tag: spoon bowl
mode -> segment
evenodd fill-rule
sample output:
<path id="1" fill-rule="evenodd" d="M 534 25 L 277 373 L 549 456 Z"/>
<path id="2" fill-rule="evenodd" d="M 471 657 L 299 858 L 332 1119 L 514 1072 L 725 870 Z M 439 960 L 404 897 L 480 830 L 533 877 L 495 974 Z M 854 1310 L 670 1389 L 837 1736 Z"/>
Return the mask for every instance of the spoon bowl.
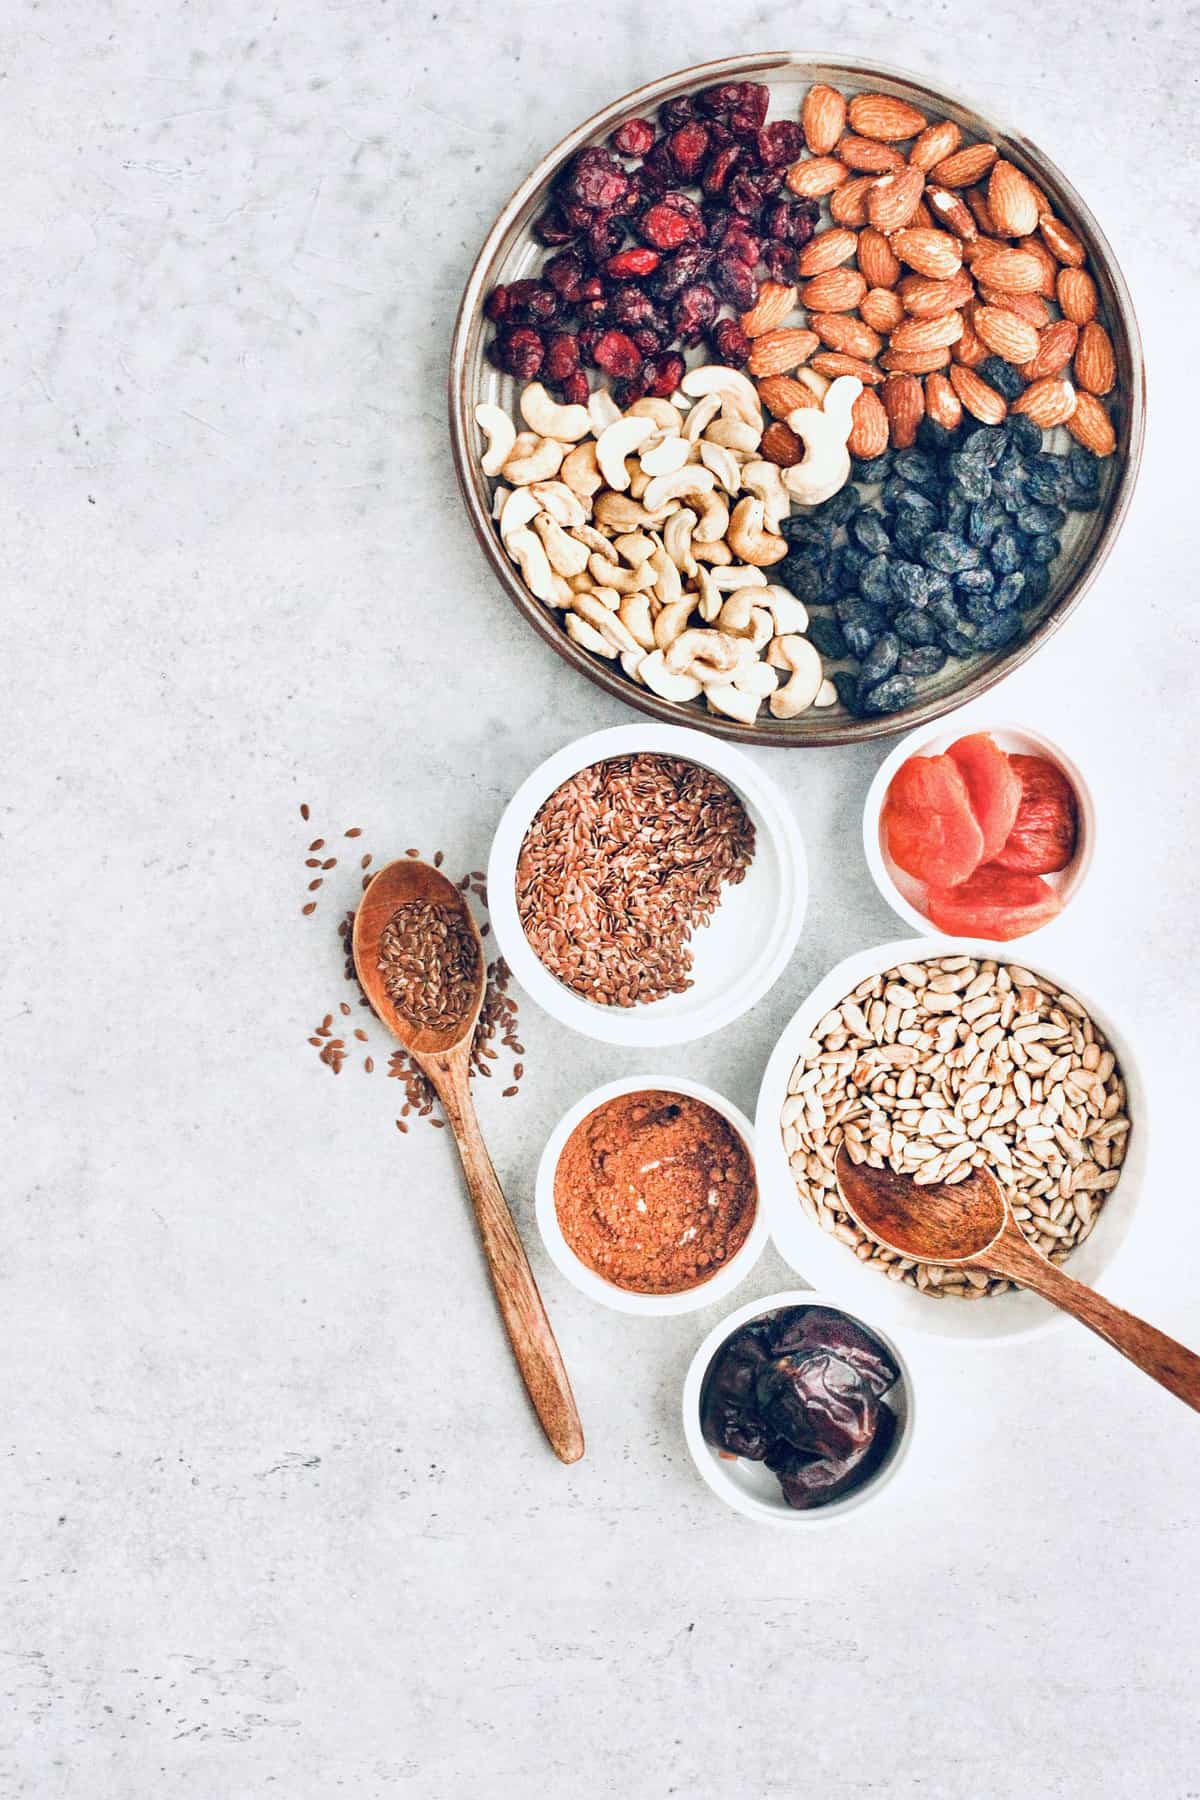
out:
<path id="1" fill-rule="evenodd" d="M 353 953 L 358 980 L 374 1012 L 406 1048 L 419 1055 L 445 1053 L 464 1041 L 470 1045 L 485 993 L 485 961 L 479 933 L 464 894 L 438 870 L 418 859 L 406 858 L 384 866 L 370 883 L 354 916 Z M 379 964 L 381 941 L 388 924 L 400 906 L 425 903 L 450 910 L 469 932 L 477 954 L 477 978 L 474 995 L 455 1024 L 440 1031 L 415 1024 L 398 1011 L 387 990 Z"/>

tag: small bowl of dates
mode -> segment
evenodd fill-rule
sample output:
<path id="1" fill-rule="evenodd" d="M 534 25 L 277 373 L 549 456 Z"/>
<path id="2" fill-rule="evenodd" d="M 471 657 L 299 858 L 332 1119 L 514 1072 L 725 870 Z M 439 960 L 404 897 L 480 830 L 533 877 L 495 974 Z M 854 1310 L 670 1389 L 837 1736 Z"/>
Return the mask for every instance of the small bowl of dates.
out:
<path id="1" fill-rule="evenodd" d="M 825 1524 L 849 1517 L 894 1481 L 909 1455 L 916 1418 L 910 1369 L 893 1338 L 810 1290 L 782 1292 L 747 1304 L 720 1321 L 703 1340 L 690 1366 L 683 1390 L 683 1420 L 688 1447 L 704 1481 L 728 1505 L 757 1522 L 779 1526 Z"/>

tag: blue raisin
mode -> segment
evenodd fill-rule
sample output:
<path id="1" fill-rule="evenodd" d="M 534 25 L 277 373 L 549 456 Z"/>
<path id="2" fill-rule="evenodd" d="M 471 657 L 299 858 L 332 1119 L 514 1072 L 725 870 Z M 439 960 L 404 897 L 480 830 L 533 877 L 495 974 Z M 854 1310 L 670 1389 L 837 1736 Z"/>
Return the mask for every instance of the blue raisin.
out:
<path id="1" fill-rule="evenodd" d="M 829 551 L 832 542 L 833 526 L 824 521 L 819 511 L 809 513 L 793 515 L 784 520 L 781 527 L 781 533 L 793 549 L 803 546 L 810 546 L 825 553 Z"/>
<path id="2" fill-rule="evenodd" d="M 981 560 L 979 551 L 962 537 L 951 531 L 937 531 L 929 534 L 922 548 L 922 560 L 926 566 L 948 574 L 978 566 Z"/>
<path id="3" fill-rule="evenodd" d="M 847 529 L 850 537 L 873 557 L 888 553 L 891 547 L 891 541 L 879 515 L 873 510 L 864 509 L 855 513 L 848 521 Z"/>
<path id="4" fill-rule="evenodd" d="M 832 678 L 841 704 L 855 716 L 861 716 L 862 712 L 858 676 L 850 671 L 836 671 Z"/>
<path id="5" fill-rule="evenodd" d="M 897 612 L 893 622 L 893 627 L 898 637 L 906 644 L 913 646 L 929 646 L 936 642 L 938 635 L 938 625 L 928 612 L 910 606 Z"/>
<path id="6" fill-rule="evenodd" d="M 859 580 L 860 590 L 864 597 L 875 604 L 886 607 L 891 602 L 891 591 L 888 573 L 890 559 L 884 554 L 879 554 L 870 558 L 861 571 Z"/>
<path id="7" fill-rule="evenodd" d="M 1013 610 L 993 613 L 991 618 L 977 625 L 974 640 L 977 651 L 990 651 L 1004 647 L 1021 634 L 1020 614 Z"/>
<path id="8" fill-rule="evenodd" d="M 825 570 L 821 563 L 810 557 L 790 554 L 775 569 L 776 579 L 805 604 L 815 603 L 824 588 L 826 579 Z"/>
<path id="9" fill-rule="evenodd" d="M 991 593 L 976 593 L 968 592 L 961 595 L 961 604 L 964 617 L 975 625 L 984 625 L 995 616 L 997 610 Z"/>
<path id="10" fill-rule="evenodd" d="M 994 537 L 990 546 L 989 555 L 993 569 L 1002 576 L 1016 572 L 1021 567 L 1022 557 L 1019 541 L 1014 531 L 1007 526 Z"/>
<path id="11" fill-rule="evenodd" d="M 889 563 L 888 576 L 892 596 L 897 604 L 919 608 L 924 607 L 928 602 L 930 590 L 930 572 L 917 562 L 894 559 Z"/>
<path id="12" fill-rule="evenodd" d="M 894 632 L 888 631 L 880 635 L 861 661 L 860 678 L 864 689 L 883 680 L 894 671 L 900 652 L 900 640 Z"/>
<path id="13" fill-rule="evenodd" d="M 1098 492 L 1083 490 L 1073 485 L 1069 485 L 1064 498 L 1064 503 L 1071 511 L 1090 512 L 1098 510 L 1101 504 L 1101 497 Z"/>
<path id="14" fill-rule="evenodd" d="M 995 467 L 1009 442 L 1008 434 L 1003 426 L 979 426 L 969 432 L 961 445 L 962 453 L 980 458 L 988 468 Z"/>
<path id="15" fill-rule="evenodd" d="M 893 713 L 901 710 L 910 704 L 915 697 L 915 684 L 912 676 L 896 673 L 862 693 L 860 703 L 863 712 L 870 714 Z"/>
<path id="16" fill-rule="evenodd" d="M 944 450 L 955 442 L 955 432 L 927 416 L 922 419 L 918 428 L 916 443 L 918 448 L 935 453 Z"/>
<path id="17" fill-rule="evenodd" d="M 810 619 L 805 635 L 822 656 L 830 660 L 839 660 L 847 656 L 848 648 L 842 631 L 835 619 L 815 617 Z"/>
<path id="18" fill-rule="evenodd" d="M 990 593 L 995 585 L 994 573 L 987 567 L 958 571 L 952 578 L 956 590 L 960 593 Z"/>
<path id="19" fill-rule="evenodd" d="M 1100 460 L 1082 445 L 1073 445 L 1067 454 L 1066 461 L 1071 480 L 1078 486 L 1086 490 L 1093 490 L 1099 488 L 1101 469 Z"/>
<path id="20" fill-rule="evenodd" d="M 1032 535 L 1040 535 L 1061 530 L 1066 521 L 1066 514 L 1060 507 L 1034 503 L 1020 508 L 1015 515 L 1015 521 L 1019 530 Z"/>
<path id="21" fill-rule="evenodd" d="M 835 604 L 835 614 L 844 631 L 848 625 L 857 625 L 867 630 L 872 641 L 887 627 L 887 611 L 883 608 L 858 594 L 840 597 Z"/>
<path id="22" fill-rule="evenodd" d="M 1050 576 L 1048 565 L 1033 564 L 1024 571 L 1025 584 L 1021 599 L 1021 609 L 1026 612 L 1041 603 L 1049 592 Z"/>
<path id="23" fill-rule="evenodd" d="M 937 465 L 929 453 L 916 449 L 908 449 L 896 454 L 893 463 L 894 473 L 910 485 L 936 499 L 941 486 Z"/>
<path id="24" fill-rule="evenodd" d="M 971 503 L 963 492 L 956 487 L 951 487 L 946 495 L 943 510 L 942 524 L 949 531 L 960 536 L 965 534 Z"/>
<path id="25" fill-rule="evenodd" d="M 844 524 L 860 503 L 858 491 L 852 484 L 848 483 L 816 510 L 821 520 L 833 527 Z"/>
<path id="26" fill-rule="evenodd" d="M 1029 560 L 1035 564 L 1049 565 L 1058 557 L 1061 548 L 1060 539 L 1056 536 L 1048 533 L 1033 536 L 1029 539 L 1027 552 Z"/>
<path id="27" fill-rule="evenodd" d="M 1013 443 L 1019 452 L 1025 455 L 1034 455 L 1042 449 L 1043 436 L 1041 429 L 1027 414 L 1020 413 L 1014 415 L 1009 419 L 1007 427 Z"/>
<path id="28" fill-rule="evenodd" d="M 993 597 L 996 609 L 1003 610 L 1019 604 L 1022 599 L 1026 578 L 1022 571 L 1015 571 L 1004 576 L 995 590 Z"/>
<path id="29" fill-rule="evenodd" d="M 852 471 L 854 480 L 870 484 L 883 481 L 889 473 L 892 465 L 892 452 L 886 451 L 877 457 L 869 460 L 852 459 Z"/>
<path id="30" fill-rule="evenodd" d="M 988 500 L 992 491 L 992 478 L 989 468 L 981 458 L 965 452 L 955 452 L 949 458 L 949 472 L 956 485 L 969 500 L 979 502 Z"/>
<path id="31" fill-rule="evenodd" d="M 1017 367 L 998 356 L 989 356 L 980 366 L 978 372 L 982 379 L 997 390 L 1008 401 L 1016 400 L 1025 388 L 1026 382 Z"/>
<path id="32" fill-rule="evenodd" d="M 1025 484 L 1027 492 L 1033 501 L 1055 505 L 1062 501 L 1067 485 L 1066 458 L 1040 453 L 1025 462 Z"/>
<path id="33" fill-rule="evenodd" d="M 946 651 L 935 642 L 906 648 L 902 650 L 897 664 L 897 674 L 916 676 L 930 675 L 938 672 L 946 663 Z"/>

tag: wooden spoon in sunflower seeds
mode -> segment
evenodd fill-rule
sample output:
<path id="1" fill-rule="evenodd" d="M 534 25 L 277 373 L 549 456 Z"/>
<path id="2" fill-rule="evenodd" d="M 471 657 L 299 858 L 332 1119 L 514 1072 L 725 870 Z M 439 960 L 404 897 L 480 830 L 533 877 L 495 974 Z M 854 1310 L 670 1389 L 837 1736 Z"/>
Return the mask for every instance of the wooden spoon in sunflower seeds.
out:
<path id="1" fill-rule="evenodd" d="M 1177 1397 L 1200 1412 L 1200 1356 L 1066 1274 L 1028 1241 L 1011 1211 L 1005 1190 L 990 1171 L 973 1167 L 962 1182 L 919 1184 L 902 1173 L 853 1163 L 844 1143 L 838 1152 L 835 1169 L 840 1196 L 849 1213 L 870 1237 L 899 1256 L 938 1265 L 975 1267 L 1034 1291 L 1087 1326 Z"/>
<path id="2" fill-rule="evenodd" d="M 485 963 L 480 937 L 462 893 L 436 869 L 414 858 L 382 867 L 364 893 L 353 924 L 353 955 L 360 985 L 377 1016 L 400 1041 L 433 1086 L 453 1131 L 503 1322 L 527 1392 L 555 1454 L 568 1465 L 584 1455 L 584 1437 L 569 1380 L 530 1266 L 482 1137 L 469 1090 L 470 1049 L 485 993 Z M 400 914 L 400 921 L 386 941 L 393 946 L 398 934 L 410 952 L 411 980 L 398 984 L 393 970 L 391 984 L 380 965 L 388 929 Z"/>

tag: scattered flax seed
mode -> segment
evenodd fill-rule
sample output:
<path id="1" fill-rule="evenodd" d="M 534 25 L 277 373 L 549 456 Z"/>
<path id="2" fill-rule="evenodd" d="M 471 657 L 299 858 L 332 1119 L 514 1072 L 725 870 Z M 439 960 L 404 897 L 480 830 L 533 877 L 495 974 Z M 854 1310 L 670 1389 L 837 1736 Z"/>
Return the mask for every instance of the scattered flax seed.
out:
<path id="1" fill-rule="evenodd" d="M 360 868 L 365 870 L 369 867 L 373 859 L 370 854 L 367 854 L 362 857 L 360 864 Z"/>
<path id="2" fill-rule="evenodd" d="M 316 909 L 317 902 L 313 901 L 306 904 L 302 909 L 302 915 L 306 916 L 312 914 Z"/>
<path id="3" fill-rule="evenodd" d="M 354 1032 L 355 1038 L 364 1042 L 368 1041 L 368 1034 L 360 1028 L 356 1028 Z"/>
<path id="4" fill-rule="evenodd" d="M 370 884 L 373 878 L 373 874 L 367 874 L 362 877 L 361 884 L 362 891 L 366 891 Z"/>
<path id="5" fill-rule="evenodd" d="M 323 884 L 322 878 L 318 877 L 308 883 L 308 891 L 312 892 L 321 888 Z"/>
<path id="6" fill-rule="evenodd" d="M 439 1118 L 431 1118 L 430 1123 L 433 1127 L 440 1130 L 445 1128 L 445 1121 Z"/>
<path id="7" fill-rule="evenodd" d="M 397 1119 L 395 1122 L 397 1130 L 403 1133 L 407 1133 L 408 1129 L 408 1125 L 402 1119 Z"/>
<path id="8" fill-rule="evenodd" d="M 520 1090 L 517 1086 L 513 1085 L 502 1090 L 502 1097 L 506 1098 L 516 1096 Z"/>
<path id="9" fill-rule="evenodd" d="M 370 1073 L 374 1071 L 374 1062 L 372 1057 L 368 1056 L 364 1060 L 364 1068 L 365 1072 Z"/>
<path id="10" fill-rule="evenodd" d="M 359 838 L 362 834 L 361 828 L 356 827 L 347 829 L 343 835 L 348 839 Z"/>
<path id="11" fill-rule="evenodd" d="M 319 837 L 311 843 L 309 847 L 310 852 L 314 853 L 324 848 L 325 842 L 324 838 Z"/>
<path id="12" fill-rule="evenodd" d="M 320 868 L 320 859 L 317 857 L 308 857 L 305 862 L 305 866 L 309 868 Z"/>
<path id="13" fill-rule="evenodd" d="M 420 858 L 420 853 L 419 849 L 409 847 L 405 853 L 407 857 L 414 858 Z"/>
<path id="14" fill-rule="evenodd" d="M 440 850 L 435 853 L 434 860 L 434 865 L 436 868 L 440 868 L 444 860 L 444 853 Z"/>
<path id="15" fill-rule="evenodd" d="M 480 927 L 480 934 L 481 938 L 487 937 L 490 933 L 490 922 L 485 921 Z"/>
<path id="16" fill-rule="evenodd" d="M 310 816 L 310 810 L 307 803 L 301 803 L 300 808 L 300 815 L 303 821 L 307 821 Z"/>
<path id="17" fill-rule="evenodd" d="M 519 1062 L 514 1065 L 513 1073 L 514 1077 L 518 1082 L 524 1074 L 524 1067 L 523 1063 Z"/>
<path id="18" fill-rule="evenodd" d="M 345 1016 L 349 1016 L 351 1009 L 348 1003 L 343 1001 L 339 1003 L 341 1013 Z"/>
<path id="19" fill-rule="evenodd" d="M 336 866 L 337 860 L 335 857 L 330 857 L 321 863 L 321 868 L 326 871 Z"/>
<path id="20" fill-rule="evenodd" d="M 322 1039 L 318 1036 L 309 1036 L 308 1043 L 313 1046 L 320 1048 L 322 1044 Z"/>

